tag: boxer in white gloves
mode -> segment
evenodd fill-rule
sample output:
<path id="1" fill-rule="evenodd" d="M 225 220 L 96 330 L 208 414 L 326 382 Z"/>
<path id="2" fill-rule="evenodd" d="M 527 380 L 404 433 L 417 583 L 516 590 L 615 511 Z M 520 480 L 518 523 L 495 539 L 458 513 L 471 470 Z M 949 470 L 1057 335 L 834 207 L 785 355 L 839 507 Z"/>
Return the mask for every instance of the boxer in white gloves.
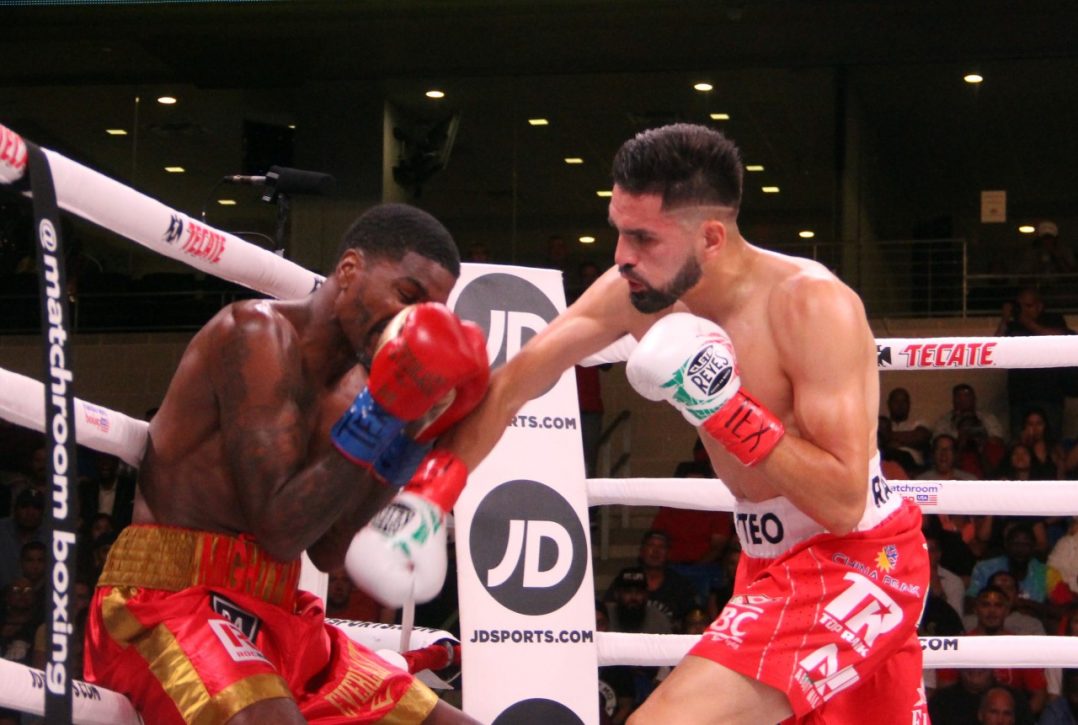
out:
<path id="1" fill-rule="evenodd" d="M 626 371 L 633 386 L 646 398 L 671 402 L 697 428 L 719 478 L 737 497 L 735 520 L 743 551 L 732 599 L 683 661 L 632 716 L 632 723 L 687 723 L 862 722 L 869 712 L 876 723 L 927 722 L 916 627 L 929 581 L 919 509 L 891 492 L 880 473 L 875 440 L 879 392 L 875 342 L 859 297 L 819 263 L 763 250 L 743 239 L 737 224 L 744 170 L 737 147 L 719 132 L 702 126 L 680 124 L 647 131 L 626 142 L 615 157 L 609 219 L 618 234 L 615 265 L 492 377 L 486 399 L 441 441 L 472 470 L 491 449 L 518 408 L 550 386 L 568 367 L 630 333 L 640 341 Z"/>

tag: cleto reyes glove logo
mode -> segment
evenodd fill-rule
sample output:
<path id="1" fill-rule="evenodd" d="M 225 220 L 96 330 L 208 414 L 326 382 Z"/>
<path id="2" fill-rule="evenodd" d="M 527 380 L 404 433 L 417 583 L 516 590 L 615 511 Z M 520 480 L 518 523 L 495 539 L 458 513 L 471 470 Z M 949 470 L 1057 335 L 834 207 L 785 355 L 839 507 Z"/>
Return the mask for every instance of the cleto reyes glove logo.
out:
<path id="1" fill-rule="evenodd" d="M 735 373 L 734 367 L 722 344 L 717 340 L 716 343 L 708 342 L 701 347 L 688 362 L 675 372 L 671 378 L 662 387 L 667 388 L 675 388 L 674 401 L 683 405 L 696 417 L 701 420 L 706 419 L 720 407 L 711 405 L 711 398 L 727 384 Z"/>

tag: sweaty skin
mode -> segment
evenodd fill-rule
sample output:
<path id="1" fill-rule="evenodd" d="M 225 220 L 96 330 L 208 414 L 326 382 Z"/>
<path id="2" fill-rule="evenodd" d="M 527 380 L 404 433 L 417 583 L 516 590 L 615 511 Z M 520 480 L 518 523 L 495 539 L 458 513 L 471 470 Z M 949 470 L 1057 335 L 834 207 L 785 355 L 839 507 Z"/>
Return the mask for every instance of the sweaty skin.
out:
<path id="1" fill-rule="evenodd" d="M 231 534 L 251 533 L 259 545 L 278 560 L 294 560 L 305 550 L 322 571 L 340 565 L 352 535 L 396 493 L 341 456 L 331 445 L 329 431 L 365 383 L 367 374 L 359 360 L 369 358 L 385 324 L 405 306 L 424 301 L 445 302 L 455 280 L 448 270 L 426 257 L 410 252 L 399 262 L 365 257 L 357 250 L 347 250 L 324 285 L 300 301 L 245 300 L 222 309 L 193 339 L 183 355 L 163 401 L 150 424 L 148 447 L 142 465 L 133 523 L 156 523 Z"/>
<path id="2" fill-rule="evenodd" d="M 852 530 L 865 512 L 868 463 L 875 450 L 879 388 L 874 339 L 858 296 L 820 264 L 759 249 L 741 237 L 733 211 L 717 206 L 664 211 L 659 194 L 632 195 L 615 185 L 608 214 L 617 232 L 616 264 L 493 376 L 487 398 L 444 442 L 473 469 L 492 449 L 519 408 L 546 389 L 565 369 L 628 333 L 639 339 L 659 317 L 678 309 L 715 321 L 727 331 L 736 349 L 743 387 L 783 421 L 788 433 L 766 459 L 748 469 L 707 435 L 701 435 L 717 474 L 737 498 L 756 502 L 782 495 L 830 531 L 840 536 Z M 680 294 L 678 303 L 653 314 L 640 313 L 630 302 L 630 293 L 667 288 L 693 261 L 700 266 L 700 281 Z"/>

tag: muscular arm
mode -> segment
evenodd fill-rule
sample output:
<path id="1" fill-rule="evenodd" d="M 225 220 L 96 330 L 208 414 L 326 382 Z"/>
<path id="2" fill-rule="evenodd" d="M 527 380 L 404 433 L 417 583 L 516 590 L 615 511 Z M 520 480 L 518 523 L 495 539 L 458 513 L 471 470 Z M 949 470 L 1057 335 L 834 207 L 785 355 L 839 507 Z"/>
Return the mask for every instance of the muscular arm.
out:
<path id="1" fill-rule="evenodd" d="M 625 284 L 613 267 L 597 281 L 569 308 L 532 339 L 505 365 L 494 372 L 488 392 L 482 403 L 439 442 L 461 458 L 470 470 L 474 470 L 496 445 L 513 417 L 525 403 L 541 394 L 559 378 L 564 371 L 583 358 L 600 350 L 629 332 L 640 333 L 652 320 L 631 309 Z"/>
<path id="2" fill-rule="evenodd" d="M 769 311 L 781 361 L 791 381 L 797 434 L 788 433 L 774 451 L 758 466 L 770 483 L 799 508 L 835 534 L 847 533 L 857 524 L 864 512 L 870 444 L 878 394 L 876 379 L 874 339 L 864 317 L 863 305 L 853 292 L 835 280 L 809 277 L 797 279 L 775 291 Z"/>
<path id="3" fill-rule="evenodd" d="M 225 458 L 247 528 L 259 544 L 274 557 L 286 561 L 294 559 L 327 531 L 343 509 L 359 500 L 365 490 L 376 487 L 362 471 L 333 450 L 308 461 L 314 402 L 309 382 L 305 381 L 293 328 L 265 304 L 250 304 L 233 307 L 230 320 L 225 320 L 214 342 L 219 352 L 210 373 L 218 402 Z"/>

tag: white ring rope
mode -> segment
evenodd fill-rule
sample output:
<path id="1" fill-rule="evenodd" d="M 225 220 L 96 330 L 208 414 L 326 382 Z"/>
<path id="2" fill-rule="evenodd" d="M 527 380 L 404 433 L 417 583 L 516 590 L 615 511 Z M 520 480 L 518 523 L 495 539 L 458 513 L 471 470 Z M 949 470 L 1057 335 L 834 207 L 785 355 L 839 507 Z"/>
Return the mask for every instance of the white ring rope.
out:
<path id="1" fill-rule="evenodd" d="M 1072 481 L 1041 481 L 979 480 L 963 481 L 941 480 L 888 480 L 889 488 L 916 503 L 927 513 L 952 513 L 1037 516 L 1078 515 L 1078 497 L 1075 493 L 1076 483 Z M 735 498 L 718 479 L 694 478 L 595 478 L 586 481 L 589 506 L 617 504 L 641 506 L 665 506 L 683 509 L 733 511 Z"/>
<path id="2" fill-rule="evenodd" d="M 147 441 L 148 423 L 109 409 L 75 398 L 76 439 L 79 444 L 116 456 L 133 467 L 139 466 Z M 40 432 L 44 432 L 45 408 L 43 384 L 26 376 L 0 368 L 0 417 L 18 425 Z"/>
<path id="3" fill-rule="evenodd" d="M 280 299 L 296 299 L 306 296 L 322 282 L 322 277 L 294 263 L 231 234 L 215 229 L 122 184 L 48 149 L 43 149 L 49 161 L 59 207 L 131 240 L 162 255 L 182 262 L 199 270 Z M 0 183 L 14 184 L 25 176 L 25 151 L 24 140 L 16 133 L 0 125 Z"/>
<path id="4" fill-rule="evenodd" d="M 113 691 L 77 680 L 72 680 L 73 717 L 72 722 L 78 725 L 137 725 L 143 722 L 127 697 Z M 44 716 L 45 696 L 45 676 L 43 671 L 6 660 L 0 659 L 0 706 L 40 716 Z"/>
<path id="5" fill-rule="evenodd" d="M 980 337 L 896 338 L 876 338 L 878 364 L 881 370 L 982 369 L 1039 368 L 1073 366 L 1078 357 L 1078 335 L 1049 335 L 1029 337 Z M 627 361 L 637 342 L 630 336 L 625 336 L 599 352 L 581 361 L 581 365 L 588 366 Z"/>
<path id="6" fill-rule="evenodd" d="M 228 233 L 215 229 L 46 148 L 60 207 L 168 257 L 203 271 L 283 300 L 307 296 L 324 278 Z M 1078 358 L 1078 336 L 1041 336 L 1034 338 L 985 337 L 877 338 L 880 369 L 932 369 L 1029 368 L 1069 366 Z M 1070 482 L 990 482 L 916 481 L 891 484 L 929 510 L 944 513 L 997 513 L 1052 516 L 1075 506 L 1066 495 Z M 1024 636 L 924 638 L 925 668 L 989 666 L 1036 667 L 1078 664 L 1078 639 Z M 588 479 L 589 504 L 665 505 L 706 510 L 731 510 L 734 497 L 714 479 Z M 80 444 L 114 454 L 129 463 L 137 464 L 145 444 L 146 423 L 80 400 L 76 434 Z M 600 664 L 676 665 L 696 640 L 697 636 L 595 633 Z M 2 370 L 4 398 L 14 389 L 14 401 L 0 403 L 0 417 L 42 431 L 45 422 L 42 383 Z M 80 694 L 81 683 L 75 687 L 75 723 L 140 722 L 125 697 L 92 685 Z M 33 669 L 0 660 L 0 690 L 0 705 L 43 714 L 44 684 L 34 686 Z M 22 137 L 0 124 L 0 183 L 15 183 L 25 176 L 25 152 Z M 625 361 L 636 344 L 631 338 L 623 338 L 586 361 L 591 365 Z M 927 644 L 955 642 L 954 649 L 934 650 Z M 925 492 L 900 490 L 906 485 L 926 488 Z M 104 426 L 92 423 L 95 415 L 107 421 Z M 356 628 L 344 628 L 353 639 Z M 917 500 L 918 495 L 937 498 Z M 394 649 L 392 642 L 380 648 Z"/>
<path id="7" fill-rule="evenodd" d="M 926 669 L 984 667 L 1026 668 L 1071 667 L 1078 662 L 1078 637 L 1022 635 L 992 636 L 920 637 Z M 597 632 L 598 665 L 675 666 L 699 640 L 698 636 L 690 635 L 629 634 L 625 633 Z"/>

